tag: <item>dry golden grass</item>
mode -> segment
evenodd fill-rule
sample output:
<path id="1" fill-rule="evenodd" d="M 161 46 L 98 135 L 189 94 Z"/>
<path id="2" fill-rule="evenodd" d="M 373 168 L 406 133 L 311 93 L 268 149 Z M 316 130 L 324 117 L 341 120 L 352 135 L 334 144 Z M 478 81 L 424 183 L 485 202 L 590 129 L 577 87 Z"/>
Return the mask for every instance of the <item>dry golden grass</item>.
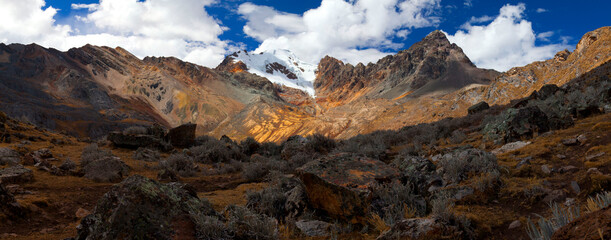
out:
<path id="1" fill-rule="evenodd" d="M 247 201 L 245 194 L 249 191 L 258 191 L 263 189 L 269 185 L 266 183 L 249 183 L 247 184 L 242 184 L 238 186 L 234 189 L 224 190 L 219 190 L 210 192 L 206 192 L 198 193 L 198 197 L 207 199 L 213 204 L 213 208 L 218 211 L 222 211 L 226 206 L 231 205 L 246 205 Z"/>

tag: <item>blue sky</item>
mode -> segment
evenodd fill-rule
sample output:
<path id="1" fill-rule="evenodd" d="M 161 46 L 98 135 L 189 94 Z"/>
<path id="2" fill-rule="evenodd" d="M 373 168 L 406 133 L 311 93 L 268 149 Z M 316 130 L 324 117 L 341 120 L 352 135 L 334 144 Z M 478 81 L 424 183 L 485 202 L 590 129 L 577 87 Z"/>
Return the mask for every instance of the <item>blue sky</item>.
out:
<path id="1" fill-rule="evenodd" d="M 263 51 L 279 48 L 289 49 L 306 61 L 315 62 L 326 54 L 351 63 L 375 61 L 381 57 L 409 47 L 435 29 L 444 31 L 451 41 L 459 45 L 478 66 L 504 71 L 509 68 L 552 57 L 554 53 L 565 48 L 572 50 L 584 33 L 611 24 L 608 11 L 611 7 L 610 1 L 595 0 L 578 2 L 565 0 L 553 1 L 445 0 L 324 0 L 288 1 L 257 0 L 253 1 L 235 0 L 178 0 L 172 1 L 152 0 L 74 0 L 0 0 L 0 17 L 3 10 L 13 14 L 2 21 L 9 26 L 0 26 L 0 41 L 7 43 L 17 42 L 26 43 L 32 42 L 62 50 L 88 43 L 111 46 L 120 45 L 140 57 L 151 55 L 174 56 L 213 68 L 226 55 L 236 50 Z M 32 33 L 20 33 L 23 28 L 30 29 Z M 121 1 L 121 6 L 112 5 L 112 1 Z M 376 5 L 385 5 L 384 10 Z M 72 4 L 93 4 L 76 6 Z"/>

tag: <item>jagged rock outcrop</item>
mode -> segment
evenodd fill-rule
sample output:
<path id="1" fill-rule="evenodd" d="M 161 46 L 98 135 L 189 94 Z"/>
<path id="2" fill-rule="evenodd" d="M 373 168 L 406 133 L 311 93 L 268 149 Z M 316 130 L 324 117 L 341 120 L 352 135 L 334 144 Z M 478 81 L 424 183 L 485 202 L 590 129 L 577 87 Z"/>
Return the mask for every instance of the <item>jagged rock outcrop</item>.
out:
<path id="1" fill-rule="evenodd" d="M 18 152 L 10 148 L 0 148 L 0 165 L 14 165 L 19 163 L 20 161 L 20 157 Z"/>
<path id="2" fill-rule="evenodd" d="M 187 185 L 176 183 L 163 184 L 135 174 L 114 187 L 99 200 L 95 209 L 91 215 L 86 216 L 78 227 L 78 235 L 76 239 L 161 239 L 195 239 L 203 229 L 197 226 L 205 223 L 206 217 L 221 217 L 207 201 L 198 198 L 196 192 Z"/>
<path id="3" fill-rule="evenodd" d="M 195 142 L 195 137 L 197 125 L 189 123 L 188 124 L 184 124 L 175 128 L 170 129 L 166 137 L 169 142 L 172 146 L 179 147 L 188 147 L 192 146 Z"/>
<path id="4" fill-rule="evenodd" d="M 355 100 L 362 97 L 369 98 L 377 98 L 394 99 L 404 97 L 409 95 L 414 96 L 441 91 L 455 90 L 471 84 L 486 84 L 493 80 L 498 73 L 492 70 L 478 69 L 468 58 L 456 44 L 451 44 L 442 31 L 433 31 L 421 41 L 395 55 L 388 56 L 381 59 L 376 63 L 367 65 L 360 64 L 353 66 L 327 56 L 319 62 L 318 75 L 314 85 L 319 96 L 326 97 L 330 102 Z"/>
<path id="5" fill-rule="evenodd" d="M 381 182 L 387 182 L 392 180 L 398 178 L 399 174 L 397 170 L 378 160 L 343 153 L 328 156 L 309 163 L 298 169 L 298 174 L 304 185 L 310 204 L 315 208 L 323 211 L 335 217 L 354 223 L 364 223 L 367 218 L 372 195 L 369 188 L 375 184 Z"/>

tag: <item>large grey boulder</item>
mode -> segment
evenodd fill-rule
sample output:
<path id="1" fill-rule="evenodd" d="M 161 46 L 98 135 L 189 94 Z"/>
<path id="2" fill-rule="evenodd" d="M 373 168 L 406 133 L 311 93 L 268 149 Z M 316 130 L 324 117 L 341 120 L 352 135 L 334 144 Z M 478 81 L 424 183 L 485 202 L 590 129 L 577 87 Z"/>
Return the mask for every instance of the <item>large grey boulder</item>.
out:
<path id="1" fill-rule="evenodd" d="M 19 163 L 20 162 L 20 158 L 19 153 L 14 150 L 10 148 L 0 148 L 0 165 L 14 165 Z"/>
<path id="2" fill-rule="evenodd" d="M 10 167 L 3 169 L 0 170 L 0 181 L 4 184 L 14 184 L 27 183 L 33 181 L 34 177 L 32 171 L 32 170 L 26 168 L 21 165 L 15 165 L 17 166 Z"/>
<path id="3" fill-rule="evenodd" d="M 199 199 L 196 192 L 187 185 L 176 183 L 163 184 L 145 177 L 136 175 L 128 178 L 116 185 L 100 199 L 92 214 L 85 217 L 78 227 L 78 235 L 76 239 L 82 240 L 89 239 L 104 240 L 109 239 L 196 239 L 211 235 L 201 231 L 208 230 L 207 226 L 222 217 L 212 208 L 210 203 L 206 200 Z M 216 229 L 220 231 L 224 229 Z"/>

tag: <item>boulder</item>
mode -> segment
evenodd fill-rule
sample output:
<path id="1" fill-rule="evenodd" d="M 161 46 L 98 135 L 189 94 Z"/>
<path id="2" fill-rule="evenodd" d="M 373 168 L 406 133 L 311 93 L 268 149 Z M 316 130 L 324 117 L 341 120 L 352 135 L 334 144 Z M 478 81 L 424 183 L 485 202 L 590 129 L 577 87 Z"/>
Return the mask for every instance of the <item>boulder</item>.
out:
<path id="1" fill-rule="evenodd" d="M 135 135 L 125 134 L 121 132 L 112 132 L 108 134 L 107 139 L 111 142 L 116 146 L 125 148 L 136 149 L 142 147 L 157 147 L 162 146 L 161 139 L 151 135 Z"/>
<path id="2" fill-rule="evenodd" d="M 287 198 L 285 204 L 285 208 L 287 212 L 287 217 L 292 218 L 296 218 L 302 214 L 305 210 L 308 204 L 307 195 L 303 186 L 298 185 L 286 193 Z"/>
<path id="3" fill-rule="evenodd" d="M 20 157 L 18 152 L 10 148 L 0 148 L 0 165 L 14 165 L 19 163 L 20 161 Z"/>
<path id="4" fill-rule="evenodd" d="M 161 157 L 159 152 L 155 150 L 148 148 L 138 148 L 134 153 L 133 159 L 134 158 L 135 159 L 144 161 L 149 162 L 159 162 Z"/>
<path id="5" fill-rule="evenodd" d="M 3 213 L 9 219 L 14 221 L 14 220 L 23 218 L 27 215 L 29 211 L 18 203 L 10 192 L 0 183 L 0 213 Z M 0 214 L 0 221 L 5 222 L 2 218 L 2 214 Z"/>
<path id="6" fill-rule="evenodd" d="M 304 184 L 308 198 L 312 207 L 323 211 L 332 216 L 354 223 L 361 223 L 365 222 L 368 215 L 368 209 L 371 202 L 372 195 L 369 189 L 375 184 L 381 182 L 387 182 L 399 177 L 399 172 L 395 169 L 378 160 L 344 153 L 339 153 L 326 156 L 308 163 L 297 170 L 300 178 Z"/>
<path id="7" fill-rule="evenodd" d="M 24 157 L 23 165 L 27 165 L 43 166 L 49 168 L 53 165 L 49 162 L 52 161 L 57 161 L 57 159 L 53 157 L 53 155 L 49 149 L 47 148 L 43 148 L 29 153 Z"/>
<path id="8" fill-rule="evenodd" d="M 448 224 L 440 220 L 433 218 L 414 218 L 410 219 L 404 219 L 397 222 L 389 229 L 376 238 L 378 240 L 412 239 L 420 239 L 424 240 L 433 239 L 471 239 L 466 235 L 467 231 L 465 231 L 459 227 Z"/>
<path id="9" fill-rule="evenodd" d="M 549 120 L 546 114 L 537 107 L 533 106 L 518 109 L 517 113 L 507 121 L 508 129 L 506 134 L 504 138 L 505 142 L 510 142 L 519 140 L 523 137 L 533 137 L 534 133 L 543 133 L 549 131 Z"/>
<path id="10" fill-rule="evenodd" d="M 496 149 L 491 152 L 494 154 L 501 154 L 517 150 L 531 144 L 531 142 L 519 141 L 514 142 L 508 143 L 499 148 Z"/>
<path id="11" fill-rule="evenodd" d="M 544 100 L 554 95 L 554 94 L 562 89 L 557 86 L 558 85 L 552 84 L 547 84 L 541 87 L 541 88 L 537 93 L 537 99 L 542 100 Z"/>
<path id="12" fill-rule="evenodd" d="M 574 146 L 578 144 L 580 142 L 575 138 L 571 138 L 569 139 L 564 139 L 562 140 L 562 144 L 566 146 Z"/>
<path id="13" fill-rule="evenodd" d="M 468 113 L 469 115 L 484 111 L 485 110 L 489 109 L 491 107 L 484 101 L 482 101 L 468 108 Z"/>
<path id="14" fill-rule="evenodd" d="M 167 142 L 168 140 L 172 146 L 184 148 L 194 145 L 195 141 L 195 134 L 197 125 L 195 124 L 190 123 L 184 124 L 179 126 L 175 128 L 170 129 L 166 136 Z"/>
<path id="15" fill-rule="evenodd" d="M 4 184 L 12 184 L 27 183 L 33 181 L 34 176 L 33 175 L 32 170 L 26 168 L 21 165 L 15 165 L 17 166 L 10 167 L 3 169 L 0 170 L 0 181 Z"/>
<path id="16" fill-rule="evenodd" d="M 295 223 L 296 227 L 304 234 L 309 237 L 323 237 L 330 236 L 331 231 L 331 227 L 332 225 L 326 222 L 315 220 L 305 221 L 307 220 L 300 220 Z"/>
<path id="17" fill-rule="evenodd" d="M 79 233 L 76 239 L 194 239 L 198 236 L 204 238 L 211 233 L 200 233 L 200 231 L 211 230 L 198 226 L 208 221 L 207 217 L 221 218 L 219 214 L 213 209 L 208 201 L 199 199 L 195 190 L 185 184 L 175 183 L 163 184 L 145 177 L 135 175 L 128 178 L 116 185 L 100 199 L 92 214 L 85 217 L 77 228 Z"/>
<path id="18" fill-rule="evenodd" d="M 531 160 L 534 159 L 530 156 L 520 159 L 520 161 L 516 166 L 515 168 L 518 169 L 525 165 L 529 165 L 531 164 Z"/>
<path id="19" fill-rule="evenodd" d="M 120 158 L 113 156 L 107 156 L 99 159 L 95 159 L 83 167 L 82 170 L 84 177 L 93 180 L 97 182 L 118 182 L 120 181 L 129 174 L 129 168 Z"/>
<path id="20" fill-rule="evenodd" d="M 416 184 L 417 189 L 427 189 L 433 186 L 442 186 L 442 179 L 435 172 L 436 168 L 434 164 L 429 160 L 423 157 L 407 155 L 398 157 L 393 160 L 393 166 L 398 168 L 401 172 L 401 177 L 402 182 L 410 182 Z"/>

